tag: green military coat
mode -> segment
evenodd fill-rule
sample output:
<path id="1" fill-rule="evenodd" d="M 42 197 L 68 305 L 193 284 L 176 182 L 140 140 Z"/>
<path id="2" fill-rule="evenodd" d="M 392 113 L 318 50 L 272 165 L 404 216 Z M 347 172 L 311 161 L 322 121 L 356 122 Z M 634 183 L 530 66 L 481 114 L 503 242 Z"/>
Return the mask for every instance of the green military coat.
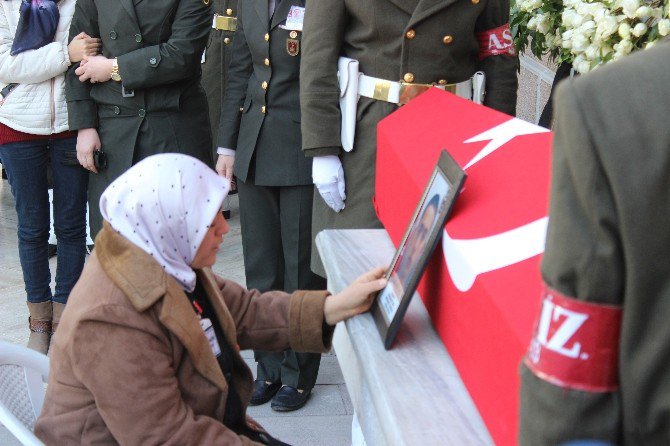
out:
<path id="1" fill-rule="evenodd" d="M 552 377 L 535 375 L 524 363 L 522 370 L 520 425 L 520 445 L 554 445 L 577 439 L 598 439 L 624 445 L 661 445 L 670 443 L 670 233 L 670 127 L 667 122 L 670 109 L 670 73 L 667 68 L 670 57 L 670 44 L 666 43 L 560 85 L 555 97 L 556 112 L 549 222 L 546 249 L 542 263 L 542 275 L 547 284 L 562 293 L 582 301 L 619 306 L 623 311 L 619 339 L 603 339 L 618 349 L 619 388 L 611 391 L 584 391 L 549 383 Z M 587 320 L 566 343 L 572 350 L 591 320 Z M 573 369 L 579 366 L 581 355 L 571 361 Z"/>
<path id="2" fill-rule="evenodd" d="M 292 5 L 304 7 L 304 0 L 282 0 L 270 20 L 267 0 L 247 0 L 239 3 L 238 27 L 233 43 L 234 59 L 230 65 L 228 84 L 222 109 L 219 129 L 218 146 L 236 150 L 234 171 L 237 178 L 244 182 L 251 180 L 257 186 L 294 186 L 311 184 L 311 160 L 304 155 L 301 149 L 299 84 L 302 32 L 295 32 L 291 38 L 291 32 L 278 26 L 285 22 Z M 298 51 L 293 55 L 288 51 L 289 40 L 293 41 L 290 52 Z"/>
<path id="3" fill-rule="evenodd" d="M 109 165 L 106 170 L 89 176 L 89 198 L 92 238 L 101 228 L 101 218 L 98 206 L 99 197 L 107 186 L 136 161 L 151 154 L 166 152 L 177 152 L 191 155 L 211 165 L 212 161 L 210 128 L 205 94 L 200 84 L 200 61 L 211 27 L 212 15 L 209 3 L 202 0 L 180 0 L 144 1 L 122 0 L 108 1 L 78 0 L 70 31 L 70 39 L 83 31 L 93 37 L 102 38 L 102 55 L 108 58 L 117 58 L 122 82 L 81 83 L 74 71 L 80 64 L 73 64 L 66 74 L 66 97 L 68 105 L 69 124 L 71 129 L 98 128 L 103 149 L 108 155 Z M 122 84 L 127 93 L 132 90 L 133 97 L 123 97 Z"/>
<path id="4" fill-rule="evenodd" d="M 509 1 L 487 0 L 307 0 L 304 29 L 301 93 L 303 149 L 308 156 L 341 155 L 346 185 L 345 209 L 339 213 L 332 211 L 319 196 L 315 194 L 313 228 L 313 235 L 326 228 L 368 228 L 381 227 L 373 207 L 376 154 L 376 127 L 378 122 L 397 108 L 395 104 L 361 97 L 358 104 L 354 151 L 342 154 L 340 138 L 339 88 L 336 74 L 338 57 L 344 56 L 358 60 L 360 71 L 367 75 L 394 81 L 408 79 L 415 83 L 456 83 L 466 80 L 479 70 L 485 71 L 487 84 L 486 105 L 513 115 L 515 111 L 517 82 L 516 73 L 517 61 L 515 57 L 500 55 L 479 60 L 479 44 L 476 34 L 505 25 L 509 19 Z M 322 272 L 319 264 L 314 257 L 312 266 Z"/>
<path id="5" fill-rule="evenodd" d="M 210 121 L 212 125 L 213 154 L 216 161 L 216 139 L 222 104 L 228 78 L 228 70 L 232 57 L 232 42 L 235 31 L 231 29 L 222 29 L 212 28 L 202 60 L 202 78 L 201 83 L 206 93 L 208 101 Z M 221 20 L 220 28 L 235 28 L 229 24 L 237 17 L 237 0 L 212 0 L 212 13 L 226 20 Z"/>

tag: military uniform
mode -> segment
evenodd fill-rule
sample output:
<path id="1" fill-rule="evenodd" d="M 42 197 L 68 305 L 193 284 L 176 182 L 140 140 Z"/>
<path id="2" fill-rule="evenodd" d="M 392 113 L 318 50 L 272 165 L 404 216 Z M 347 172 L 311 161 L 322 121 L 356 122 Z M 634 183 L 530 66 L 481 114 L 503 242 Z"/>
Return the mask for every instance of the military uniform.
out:
<path id="1" fill-rule="evenodd" d="M 324 289 L 325 283 L 310 271 L 312 193 L 311 162 L 301 151 L 299 91 L 299 79 L 301 32 L 282 29 L 292 6 L 304 7 L 304 0 L 282 0 L 271 17 L 267 0 L 249 0 L 239 3 L 237 31 L 233 43 L 234 59 L 230 65 L 228 84 L 222 109 L 218 141 L 219 147 L 235 150 L 234 172 L 238 181 L 243 249 L 247 286 L 261 290 L 281 289 L 290 292 L 296 289 Z M 283 354 L 256 352 L 256 358 L 259 362 L 258 378 L 310 391 L 315 383 L 321 355 L 287 352 Z"/>
<path id="2" fill-rule="evenodd" d="M 212 125 L 213 155 L 216 160 L 216 139 L 222 104 L 228 79 L 228 70 L 232 57 L 232 42 L 237 24 L 237 0 L 212 0 L 213 20 L 208 42 L 202 60 L 202 85 L 207 95 L 209 106 L 209 114 Z"/>
<path id="3" fill-rule="evenodd" d="M 159 2 L 124 0 L 101 2 L 90 0 L 78 0 L 70 31 L 70 39 L 83 31 L 93 37 L 102 38 L 102 55 L 108 58 L 117 58 L 122 81 L 118 82 L 111 80 L 101 83 L 80 82 L 74 71 L 80 64 L 73 64 L 66 74 L 66 93 L 70 129 L 97 128 L 102 146 L 108 157 L 108 169 L 89 176 L 89 194 L 91 229 L 92 238 L 100 231 L 102 221 L 98 205 L 99 197 L 107 186 L 134 163 L 154 153 L 175 152 L 191 155 L 210 165 L 212 164 L 210 127 L 205 94 L 200 84 L 200 61 L 212 23 L 212 15 L 208 0 L 166 0 Z"/>
<path id="4" fill-rule="evenodd" d="M 555 97 L 556 113 L 549 223 L 542 273 L 545 282 L 570 305 L 570 311 L 560 310 L 556 299 L 551 302 L 545 318 L 541 318 L 531 349 L 522 366 L 520 426 L 520 443 L 524 445 L 552 445 L 579 439 L 600 439 L 616 444 L 658 445 L 670 443 L 670 274 L 670 230 L 670 129 L 667 118 L 670 107 L 670 72 L 666 69 L 670 55 L 670 43 L 661 43 L 656 47 L 561 84 Z M 601 324 L 602 311 L 618 312 L 618 323 Z M 553 355 L 554 363 L 544 362 Z M 545 296 L 543 310 L 548 307 Z M 601 359 L 589 363 L 597 355 Z"/>
<path id="5" fill-rule="evenodd" d="M 346 208 L 337 214 L 329 208 L 316 192 L 314 199 L 313 235 L 327 228 L 381 228 L 373 207 L 372 197 L 374 192 L 376 153 L 376 128 L 377 122 L 398 108 L 396 104 L 365 97 L 359 99 L 353 152 L 342 152 L 340 138 L 339 86 L 336 74 L 338 57 L 343 56 L 358 60 L 361 73 L 386 80 L 411 83 L 436 84 L 458 83 L 467 80 L 478 70 L 485 71 L 487 87 L 485 104 L 509 114 L 515 113 L 517 81 L 516 74 L 517 58 L 504 55 L 480 58 L 480 47 L 477 34 L 507 26 L 509 14 L 509 2 L 488 0 L 374 0 L 362 2 L 355 0 L 307 0 L 304 30 L 301 92 L 303 148 L 308 156 L 340 155 L 346 183 Z M 318 273 L 324 273 L 316 255 L 311 265 Z M 511 33 L 507 42 L 496 42 L 511 49 Z"/>

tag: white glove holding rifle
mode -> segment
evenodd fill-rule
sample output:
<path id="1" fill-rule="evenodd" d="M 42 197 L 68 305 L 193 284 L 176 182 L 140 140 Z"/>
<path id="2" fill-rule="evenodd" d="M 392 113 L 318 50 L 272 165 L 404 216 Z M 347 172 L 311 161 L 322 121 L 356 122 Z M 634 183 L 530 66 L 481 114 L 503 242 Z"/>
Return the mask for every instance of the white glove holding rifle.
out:
<path id="1" fill-rule="evenodd" d="M 328 155 L 326 156 L 318 156 L 313 158 L 312 175 L 314 184 L 327 205 L 336 212 L 340 212 L 345 206 L 344 201 L 346 198 L 344 173 L 342 165 L 338 156 L 334 155 Z"/>

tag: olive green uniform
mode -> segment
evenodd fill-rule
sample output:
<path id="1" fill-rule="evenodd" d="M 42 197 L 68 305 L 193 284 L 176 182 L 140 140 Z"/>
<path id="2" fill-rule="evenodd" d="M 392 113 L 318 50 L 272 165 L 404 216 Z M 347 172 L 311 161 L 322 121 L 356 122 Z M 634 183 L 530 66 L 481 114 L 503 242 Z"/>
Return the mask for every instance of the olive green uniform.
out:
<path id="1" fill-rule="evenodd" d="M 591 392 L 553 384 L 534 373 L 524 364 L 521 373 L 520 444 L 525 445 L 553 445 L 576 439 L 600 439 L 616 444 L 657 445 L 670 444 L 670 229 L 670 126 L 667 121 L 670 110 L 670 70 L 670 44 L 665 43 L 560 85 L 555 96 L 556 113 L 549 223 L 546 248 L 542 264 L 543 279 L 551 287 L 580 301 L 619 306 L 623 310 L 619 338 L 610 341 L 618 351 L 619 388 L 613 391 Z"/>
<path id="2" fill-rule="evenodd" d="M 232 57 L 232 42 L 236 28 L 237 0 L 212 0 L 212 13 L 219 18 L 213 18 L 213 24 L 202 60 L 202 78 L 201 82 L 207 96 L 209 107 L 209 114 L 212 127 L 213 153 L 214 160 L 217 160 L 216 145 L 216 140 L 223 99 L 228 80 L 228 70 Z"/>
<path id="3" fill-rule="evenodd" d="M 336 74 L 338 57 L 345 56 L 359 61 L 360 73 L 392 81 L 402 80 L 413 83 L 456 83 L 468 80 L 477 70 L 485 71 L 487 87 L 485 104 L 509 114 L 515 114 L 517 82 L 516 74 L 517 58 L 508 56 L 493 56 L 479 60 L 479 44 L 476 34 L 505 25 L 509 19 L 509 1 L 487 0 L 307 0 L 304 28 L 301 92 L 303 148 L 307 156 L 340 155 L 346 183 L 345 209 L 337 214 L 329 208 L 315 191 L 313 230 L 315 236 L 322 229 L 370 228 L 381 227 L 373 207 L 376 154 L 376 127 L 378 122 L 399 107 L 392 103 L 361 97 L 358 103 L 354 148 L 352 152 L 341 152 L 340 132 L 339 88 Z M 323 271 L 317 256 L 313 256 L 312 267 L 323 276 Z"/>
<path id="4" fill-rule="evenodd" d="M 212 164 L 210 127 L 205 94 L 200 84 L 200 61 L 212 23 L 211 7 L 202 0 L 163 0 L 158 2 L 137 0 L 124 0 L 97 2 L 90 0 L 78 0 L 70 31 L 70 39 L 84 31 L 90 36 L 102 38 L 102 55 L 108 58 L 117 58 L 122 82 L 109 81 L 101 83 L 80 82 L 74 71 L 80 64 L 73 64 L 66 74 L 66 94 L 70 129 L 97 128 L 102 146 L 108 157 L 109 164 L 107 169 L 89 176 L 89 193 L 91 236 L 94 237 L 101 228 L 102 220 L 98 204 L 100 196 L 107 186 L 136 162 L 155 153 L 176 152 L 193 156 L 208 164 Z M 122 84 L 126 94 L 124 98 Z"/>
<path id="5" fill-rule="evenodd" d="M 325 282 L 310 271 L 312 200 L 311 159 L 305 157 L 301 150 L 299 80 L 301 33 L 281 28 L 292 6 L 304 7 L 304 0 L 282 0 L 270 18 L 268 0 L 247 0 L 239 3 L 238 26 L 233 42 L 233 56 L 220 121 L 218 146 L 235 150 L 234 172 L 238 183 L 243 249 L 247 286 L 263 291 L 279 289 L 289 292 L 299 289 L 324 289 Z M 320 359 L 319 354 L 297 353 L 290 350 L 283 354 L 256 352 L 258 363 L 258 378 L 310 391 L 316 382 Z"/>

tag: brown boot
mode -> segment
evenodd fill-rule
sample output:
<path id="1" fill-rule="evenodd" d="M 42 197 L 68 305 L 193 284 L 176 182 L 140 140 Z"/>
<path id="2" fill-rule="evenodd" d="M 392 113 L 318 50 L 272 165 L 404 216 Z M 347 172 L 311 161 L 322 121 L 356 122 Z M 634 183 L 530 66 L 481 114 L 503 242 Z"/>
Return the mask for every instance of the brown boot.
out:
<path id="1" fill-rule="evenodd" d="M 56 302 L 52 302 L 52 319 L 51 338 L 50 342 L 49 351 L 51 351 L 53 344 L 55 334 L 62 315 L 62 313 L 65 308 L 65 304 L 60 303 Z"/>
<path id="2" fill-rule="evenodd" d="M 27 303 L 29 311 L 29 321 L 30 335 L 28 343 L 28 347 L 46 355 L 49 347 L 52 325 L 52 302 L 48 301 L 41 303 Z"/>

